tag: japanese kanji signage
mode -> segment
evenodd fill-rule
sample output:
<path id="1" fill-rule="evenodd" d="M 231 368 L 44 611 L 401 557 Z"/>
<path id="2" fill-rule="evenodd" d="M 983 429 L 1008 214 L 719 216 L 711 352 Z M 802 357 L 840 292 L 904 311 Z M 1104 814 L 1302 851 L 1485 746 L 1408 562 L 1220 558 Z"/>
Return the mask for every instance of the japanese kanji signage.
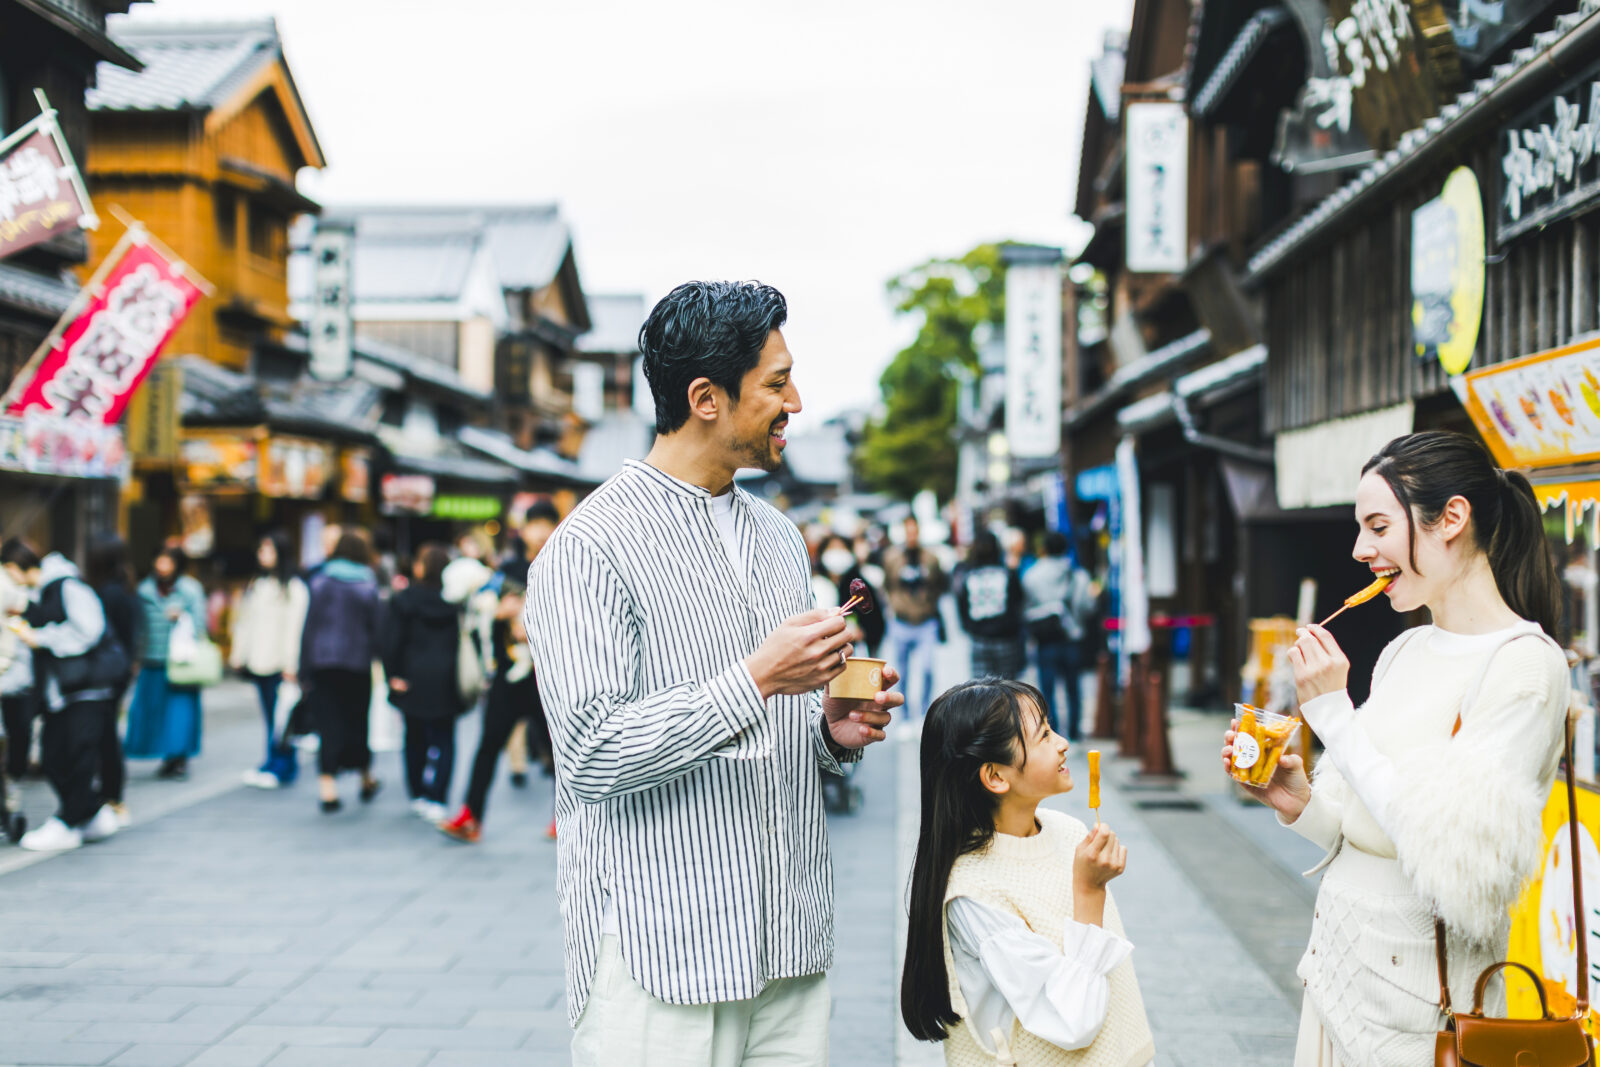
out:
<path id="1" fill-rule="evenodd" d="M 1187 195 L 1188 127 L 1184 104 L 1167 102 L 1138 102 L 1126 106 L 1126 267 L 1133 272 L 1178 272 L 1187 266 L 1188 237 L 1186 213 Z"/>
<path id="2" fill-rule="evenodd" d="M 1006 271 L 1005 380 L 1006 391 L 1005 432 L 1011 455 L 1020 458 L 1055 457 L 1060 451 L 1062 350 L 1061 345 L 1061 273 L 1055 260 L 1047 263 L 1011 262 Z"/>
<path id="3" fill-rule="evenodd" d="M 1500 196 L 1496 215 L 1498 240 L 1502 242 L 1568 214 L 1600 197 L 1600 63 L 1596 63 L 1540 104 L 1523 113 L 1500 132 Z"/>
<path id="4" fill-rule="evenodd" d="M 73 228 L 95 228 L 99 223 L 56 119 L 56 114 L 39 94 L 42 114 L 0 141 L 0 259 Z"/>
<path id="5" fill-rule="evenodd" d="M 134 227 L 120 241 L 6 395 L 3 405 L 11 415 L 36 410 L 111 424 L 117 422 L 135 389 L 145 378 L 160 350 L 205 290 L 204 285 L 167 251 L 159 247 L 141 228 Z"/>
<path id="6" fill-rule="evenodd" d="M 351 265 L 353 234 L 348 228 L 326 227 L 318 228 L 312 243 L 314 298 L 308 327 L 310 352 L 309 370 L 312 376 L 323 381 L 342 380 L 350 375 L 352 363 Z"/>
<path id="7" fill-rule="evenodd" d="M 1314 86 L 1308 81 L 1307 93 L 1314 91 L 1336 117 L 1336 125 L 1347 130 L 1352 115 L 1372 147 L 1385 152 L 1406 132 L 1417 127 L 1438 112 L 1445 90 L 1460 79 L 1459 58 L 1452 36 L 1446 31 L 1447 19 L 1438 0 L 1328 0 L 1328 19 L 1320 42 L 1333 76 Z"/>

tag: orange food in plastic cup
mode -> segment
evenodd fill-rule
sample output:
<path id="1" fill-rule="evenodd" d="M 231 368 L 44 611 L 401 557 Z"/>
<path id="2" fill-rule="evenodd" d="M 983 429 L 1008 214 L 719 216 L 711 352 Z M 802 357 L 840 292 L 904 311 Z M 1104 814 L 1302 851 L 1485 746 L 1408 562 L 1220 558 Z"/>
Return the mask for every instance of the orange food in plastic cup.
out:
<path id="1" fill-rule="evenodd" d="M 1235 705 L 1235 738 L 1233 742 L 1232 775 L 1239 782 L 1254 786 L 1266 786 L 1273 776 L 1284 750 L 1298 729 L 1301 721 L 1298 717 L 1284 715 L 1240 703 Z"/>

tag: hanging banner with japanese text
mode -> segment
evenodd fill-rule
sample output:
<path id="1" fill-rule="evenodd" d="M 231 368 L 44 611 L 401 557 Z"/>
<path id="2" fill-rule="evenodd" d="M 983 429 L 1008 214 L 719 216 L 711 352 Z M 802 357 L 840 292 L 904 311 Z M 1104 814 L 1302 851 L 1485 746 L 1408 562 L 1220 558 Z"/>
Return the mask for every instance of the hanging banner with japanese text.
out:
<path id="1" fill-rule="evenodd" d="M 108 424 L 117 422 L 136 388 L 145 378 L 159 352 L 204 292 L 201 282 L 139 228 L 133 228 L 119 242 L 6 396 L 9 414 L 40 410 L 59 415 L 88 418 Z"/>
<path id="2" fill-rule="evenodd" d="M 1011 456 L 1024 459 L 1050 457 L 1059 455 L 1062 417 L 1061 400 L 1061 273 L 1056 261 L 1045 263 L 1011 263 L 1006 269 L 1005 378 L 1005 433 Z"/>
<path id="3" fill-rule="evenodd" d="M 1188 240 L 1186 209 L 1187 205 L 1188 119 L 1183 104 L 1164 102 L 1130 103 L 1126 109 L 1126 268 L 1132 272 L 1179 272 L 1187 266 Z"/>
<path id="4" fill-rule="evenodd" d="M 53 111 L 47 108 L 39 116 L 0 141 L 0 259 L 74 228 L 96 229 L 98 221 Z"/>

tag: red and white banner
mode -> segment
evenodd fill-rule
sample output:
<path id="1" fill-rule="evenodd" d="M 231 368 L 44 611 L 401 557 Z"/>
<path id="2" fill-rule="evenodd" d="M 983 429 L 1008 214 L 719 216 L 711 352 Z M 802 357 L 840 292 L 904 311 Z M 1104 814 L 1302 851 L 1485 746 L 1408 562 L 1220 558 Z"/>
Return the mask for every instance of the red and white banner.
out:
<path id="1" fill-rule="evenodd" d="M 208 287 L 137 225 L 125 234 L 5 397 L 7 411 L 13 415 L 39 409 L 57 415 L 87 418 L 108 424 L 117 422 L 136 388 L 148 374 L 160 350 Z"/>
<path id="2" fill-rule="evenodd" d="M 95 229 L 99 222 L 55 116 L 40 93 L 41 114 L 0 142 L 0 259 L 73 228 Z"/>

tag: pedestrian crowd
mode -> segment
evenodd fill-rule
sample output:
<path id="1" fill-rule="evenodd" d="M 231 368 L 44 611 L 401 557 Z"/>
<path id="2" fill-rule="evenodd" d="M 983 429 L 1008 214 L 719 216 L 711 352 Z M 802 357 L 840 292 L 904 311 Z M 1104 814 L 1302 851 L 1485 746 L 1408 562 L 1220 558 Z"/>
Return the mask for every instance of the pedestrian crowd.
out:
<path id="1" fill-rule="evenodd" d="M 264 724 L 263 758 L 246 782 L 279 789 L 296 781 L 299 736 L 315 736 L 320 811 L 340 812 L 339 776 L 353 772 L 362 803 L 380 791 L 369 740 L 375 691 L 402 717 L 404 784 L 414 812 L 457 841 L 479 841 L 501 751 L 525 783 L 529 742 L 550 774 L 573 1064 L 827 1064 L 835 909 L 858 907 L 861 886 L 834 886 L 826 811 L 850 806 L 849 774 L 892 731 L 918 744 L 920 809 L 900 994 L 901 1018 L 912 1036 L 942 1044 L 947 1064 L 1146 1066 L 1156 1054 L 1130 940 L 1111 886 L 1131 859 L 1116 833 L 1086 808 L 1069 815 L 1055 799 L 1077 790 L 1066 755 L 1084 733 L 1080 676 L 1102 630 L 1103 580 L 1088 563 L 1101 546 L 1045 531 L 1032 543 L 1007 528 L 973 530 L 963 555 L 923 540 L 919 518 L 865 530 L 804 529 L 734 481 L 738 469 L 777 470 L 801 402 L 783 295 L 761 283 L 690 282 L 660 301 L 639 333 L 658 435 L 646 460 L 631 462 L 565 516 L 537 504 L 503 563 L 480 537 L 420 545 L 393 580 L 382 579 L 363 531 L 330 529 L 321 563 L 299 572 L 283 537 L 263 536 L 230 631 L 228 664 L 255 684 Z M 1350 702 L 1348 660 L 1327 628 L 1305 626 L 1290 654 L 1301 712 L 1326 747 L 1314 777 L 1298 755 L 1282 755 L 1251 791 L 1291 830 L 1327 849 L 1310 943 L 1298 969 L 1305 985 L 1296 1067 L 1407 1067 L 1428 1062 L 1445 1015 L 1506 952 L 1508 911 L 1542 859 L 1541 813 L 1568 734 L 1569 684 L 1555 633 L 1561 597 L 1531 486 L 1460 434 L 1418 432 L 1390 442 L 1360 472 L 1354 557 L 1377 575 L 1395 611 L 1431 613 L 1385 649 L 1363 708 Z M 182 778 L 202 747 L 202 690 L 224 667 L 207 625 L 206 599 L 179 549 L 162 548 L 136 585 L 121 541 L 97 544 L 84 570 L 15 538 L 0 545 L 0 688 L 10 781 L 24 772 L 35 718 L 58 815 L 23 838 L 24 847 L 58 851 L 105 838 L 127 823 L 125 759 L 160 759 L 157 778 Z M 934 694 L 933 650 L 946 639 L 945 596 L 971 645 L 971 679 Z M 463 804 L 451 815 L 458 719 L 481 706 L 483 723 Z M 1236 721 L 1220 748 L 1225 771 L 1257 757 Z M 843 685 L 860 658 L 875 664 L 865 690 Z"/>
<path id="2" fill-rule="evenodd" d="M 20 782 L 37 765 L 58 797 L 56 815 L 19 837 L 23 849 L 60 852 L 105 839 L 132 821 L 124 796 L 128 760 L 157 760 L 154 779 L 184 780 L 203 747 L 203 693 L 230 669 L 252 685 L 259 703 L 263 730 L 262 761 L 243 773 L 244 784 L 261 789 L 286 788 L 298 779 L 302 752 L 315 753 L 320 810 L 332 816 L 343 808 L 337 779 L 353 773 L 361 802 L 371 801 L 383 786 L 372 770 L 373 710 L 394 709 L 403 724 L 404 783 L 414 813 L 458 841 L 479 841 L 500 754 L 509 753 L 514 786 L 527 786 L 530 751 L 548 776 L 555 769 L 521 614 L 528 567 L 559 520 L 553 505 L 539 500 L 529 508 L 515 543 L 498 562 L 486 537 L 470 533 L 454 546 L 421 544 L 401 579 L 380 580 L 371 542 L 363 530 L 324 527 L 321 563 L 300 569 L 285 534 L 269 531 L 257 541 L 253 570 L 223 626 L 215 626 L 206 591 L 179 546 L 162 546 L 137 577 L 123 539 L 108 536 L 92 544 L 82 571 L 60 552 L 43 553 L 19 537 L 0 543 L 0 783 L 0 816 L 20 809 Z M 481 740 L 459 808 L 451 814 L 458 719 L 483 705 Z"/>

